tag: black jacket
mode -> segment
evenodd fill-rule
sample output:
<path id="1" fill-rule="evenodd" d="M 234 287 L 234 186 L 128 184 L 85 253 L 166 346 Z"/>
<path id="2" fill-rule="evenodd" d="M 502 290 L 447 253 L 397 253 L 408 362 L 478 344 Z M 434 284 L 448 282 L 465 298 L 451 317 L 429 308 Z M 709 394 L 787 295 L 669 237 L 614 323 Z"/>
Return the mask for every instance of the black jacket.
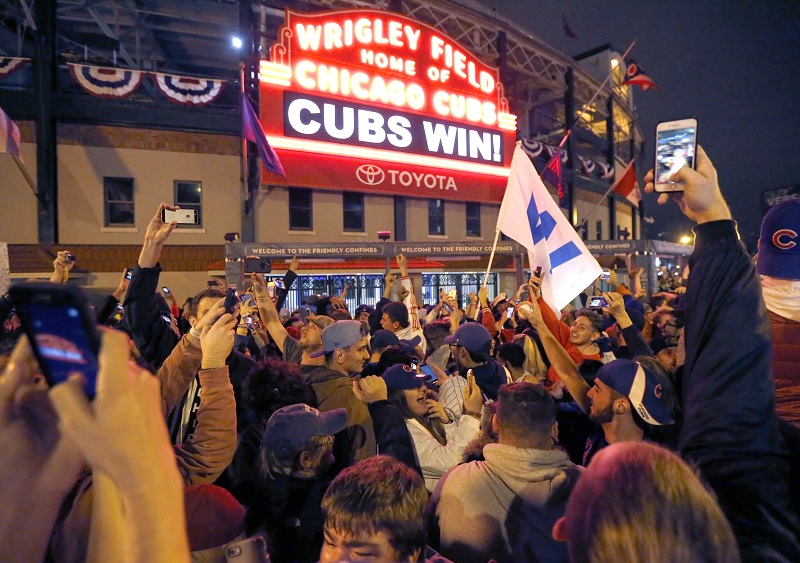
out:
<path id="1" fill-rule="evenodd" d="M 177 344 L 180 338 L 172 329 L 170 324 L 161 318 L 156 294 L 161 268 L 159 264 L 152 268 L 141 268 L 137 265 L 133 272 L 124 302 L 125 317 L 128 319 L 135 343 L 141 354 L 151 365 L 158 369 Z"/>
<path id="2" fill-rule="evenodd" d="M 684 419 L 678 443 L 681 454 L 699 468 L 703 477 L 713 488 L 737 538 L 743 561 L 800 561 L 799 525 L 789 500 L 787 483 L 788 465 L 775 411 L 775 392 L 770 370 L 770 326 L 761 294 L 760 282 L 751 258 L 739 240 L 735 221 L 715 221 L 695 226 L 696 244 L 690 259 L 690 274 L 686 293 L 685 324 L 686 359 L 680 382 Z"/>

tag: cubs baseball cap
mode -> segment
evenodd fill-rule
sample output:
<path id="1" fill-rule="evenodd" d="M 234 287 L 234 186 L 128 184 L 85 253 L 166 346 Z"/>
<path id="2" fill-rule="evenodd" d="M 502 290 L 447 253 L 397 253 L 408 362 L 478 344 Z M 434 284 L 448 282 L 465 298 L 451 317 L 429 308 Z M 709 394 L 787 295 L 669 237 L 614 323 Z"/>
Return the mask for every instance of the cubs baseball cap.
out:
<path id="1" fill-rule="evenodd" d="M 321 412 L 317 409 L 304 404 L 295 404 L 277 410 L 270 416 L 263 433 L 261 443 L 264 447 L 281 455 L 299 454 L 312 437 L 333 435 L 344 429 L 347 423 L 347 412 L 344 408 L 340 408 L 325 412 Z"/>
<path id="2" fill-rule="evenodd" d="M 404 364 L 397 364 L 388 368 L 381 376 L 385 381 L 389 392 L 399 389 L 406 390 L 418 389 L 425 382 L 425 378 L 424 374 L 418 374 L 414 368 Z"/>
<path id="3" fill-rule="evenodd" d="M 637 414 L 647 423 L 651 425 L 668 425 L 674 423 L 661 399 L 662 387 L 657 378 L 651 371 L 634 361 L 626 359 L 617 359 L 606 364 L 598 370 L 596 378 L 609 387 L 628 398 Z"/>
<path id="4" fill-rule="evenodd" d="M 800 198 L 779 203 L 770 209 L 765 216 L 762 222 L 758 249 L 757 272 L 762 275 L 800 281 Z"/>
<path id="5" fill-rule="evenodd" d="M 400 342 L 398 337 L 391 331 L 384 329 L 380 329 L 373 334 L 370 341 L 371 350 L 381 350 L 391 345 L 399 345 Z"/>
<path id="6" fill-rule="evenodd" d="M 662 337 L 656 338 L 651 341 L 650 346 L 654 354 L 658 354 L 661 351 L 668 348 L 674 348 L 678 346 L 678 341 L 677 337 L 673 336 L 664 336 Z"/>
<path id="7" fill-rule="evenodd" d="M 478 323 L 471 322 L 463 324 L 456 330 L 454 334 L 449 336 L 444 339 L 444 344 L 461 346 L 472 353 L 489 353 L 493 339 L 487 329 Z"/>
<path id="8" fill-rule="evenodd" d="M 318 357 L 332 352 L 337 349 L 346 348 L 358 342 L 367 335 L 361 322 L 353 320 L 343 320 L 334 322 L 322 330 L 321 336 L 322 344 L 322 349 L 312 354 L 311 357 Z"/>

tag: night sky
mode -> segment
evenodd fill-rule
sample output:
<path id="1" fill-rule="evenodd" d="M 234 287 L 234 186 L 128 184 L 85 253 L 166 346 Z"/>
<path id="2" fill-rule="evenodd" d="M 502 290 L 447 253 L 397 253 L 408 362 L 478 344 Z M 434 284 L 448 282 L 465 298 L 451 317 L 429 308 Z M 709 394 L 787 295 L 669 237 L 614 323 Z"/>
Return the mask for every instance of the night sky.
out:
<path id="1" fill-rule="evenodd" d="M 751 1 L 733 0 L 684 1 L 616 0 L 610 2 L 571 0 L 550 3 L 540 0 L 481 0 L 484 5 L 497 10 L 498 15 L 515 22 L 556 49 L 572 56 L 608 43 L 621 54 L 634 39 L 638 39 L 631 55 L 653 80 L 658 89 L 643 92 L 636 86 L 634 99 L 646 148 L 636 167 L 640 180 L 653 165 L 655 125 L 660 121 L 692 117 L 698 118 L 698 139 L 718 170 L 720 185 L 745 240 L 754 247 L 761 221 L 761 191 L 800 183 L 800 0 Z M 675 241 L 692 226 L 672 202 L 658 207 L 654 195 L 645 195 L 645 210 L 656 222 L 648 227 L 648 236 Z M 562 12 L 577 38 L 568 38 L 562 31 Z"/>

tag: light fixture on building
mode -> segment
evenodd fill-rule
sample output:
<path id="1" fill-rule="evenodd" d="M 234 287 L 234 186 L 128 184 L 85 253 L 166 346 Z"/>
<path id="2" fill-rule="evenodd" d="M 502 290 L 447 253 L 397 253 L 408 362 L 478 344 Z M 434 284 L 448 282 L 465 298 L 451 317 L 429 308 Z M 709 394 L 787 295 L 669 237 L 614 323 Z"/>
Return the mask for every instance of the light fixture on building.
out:
<path id="1" fill-rule="evenodd" d="M 692 237 L 691 237 L 687 235 L 683 235 L 680 239 L 679 243 L 688 245 L 689 244 L 692 242 Z"/>
<path id="2" fill-rule="evenodd" d="M 616 58 L 612 58 L 610 62 L 612 69 L 616 69 L 619 64 L 619 60 Z"/>
<path id="3" fill-rule="evenodd" d="M 224 236 L 225 241 L 230 242 L 238 242 L 240 239 L 240 234 L 237 232 L 229 232 L 231 233 L 226 233 Z"/>
<path id="4" fill-rule="evenodd" d="M 243 45 L 243 42 L 241 38 L 237 36 L 232 36 L 231 39 L 231 44 L 233 48 L 237 49 L 241 49 Z"/>
<path id="5" fill-rule="evenodd" d="M 391 231 L 378 231 L 377 234 L 379 240 L 382 241 L 388 241 L 391 237 Z"/>

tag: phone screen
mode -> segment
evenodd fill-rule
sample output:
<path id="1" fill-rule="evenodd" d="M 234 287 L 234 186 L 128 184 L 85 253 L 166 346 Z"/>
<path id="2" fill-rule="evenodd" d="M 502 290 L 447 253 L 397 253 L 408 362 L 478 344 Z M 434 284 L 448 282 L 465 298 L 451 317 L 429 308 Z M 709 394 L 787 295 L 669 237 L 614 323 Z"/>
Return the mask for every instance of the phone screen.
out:
<path id="1" fill-rule="evenodd" d="M 165 294 L 169 294 L 170 293 L 169 289 L 165 286 L 163 286 L 162 289 Z"/>
<path id="2" fill-rule="evenodd" d="M 33 338 L 33 346 L 47 380 L 51 387 L 66 380 L 72 371 L 82 373 L 86 381 L 84 391 L 90 399 L 95 397 L 98 366 L 96 355 L 92 345 L 92 340 L 77 308 L 68 304 L 21 303 L 17 306 L 26 322 L 29 333 Z"/>
<path id="3" fill-rule="evenodd" d="M 602 296 L 594 296 L 589 298 L 587 305 L 590 308 L 597 308 L 606 307 L 608 304 Z"/>
<path id="4" fill-rule="evenodd" d="M 431 380 L 434 381 L 438 379 L 438 378 L 430 366 L 426 364 L 424 364 L 420 367 L 420 371 L 424 374 L 428 376 L 430 376 Z"/>
<path id="5" fill-rule="evenodd" d="M 656 148 L 656 184 L 670 184 L 669 178 L 684 166 L 694 167 L 694 155 L 697 129 L 696 125 L 682 128 L 663 130 L 657 131 Z"/>
<path id="6" fill-rule="evenodd" d="M 129 280 L 131 280 L 133 271 L 132 269 L 127 269 L 125 274 L 125 278 Z"/>
<path id="7" fill-rule="evenodd" d="M 514 307 L 509 307 L 507 310 L 507 318 L 509 318 L 510 319 L 513 315 L 514 311 Z"/>

